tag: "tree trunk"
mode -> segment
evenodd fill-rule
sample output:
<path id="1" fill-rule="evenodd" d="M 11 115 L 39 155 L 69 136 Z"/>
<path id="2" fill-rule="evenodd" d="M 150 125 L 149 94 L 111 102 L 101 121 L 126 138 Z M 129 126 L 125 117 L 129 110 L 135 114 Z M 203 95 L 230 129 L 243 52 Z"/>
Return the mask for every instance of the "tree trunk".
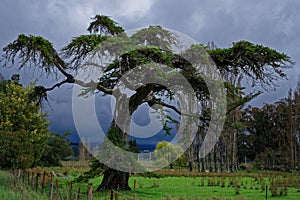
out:
<path id="1" fill-rule="evenodd" d="M 136 110 L 143 100 L 152 90 L 151 84 L 147 86 L 142 88 L 143 89 L 138 89 L 137 93 L 128 99 L 126 94 L 121 94 L 121 91 L 116 92 L 115 97 L 117 99 L 116 103 L 116 107 L 114 113 L 114 119 L 111 126 L 116 126 L 119 128 L 119 132 L 125 144 L 125 147 L 128 148 L 129 135 L 125 133 L 130 133 L 130 121 L 132 113 Z M 115 169 L 110 168 L 105 170 L 103 179 L 101 183 L 98 187 L 96 191 L 107 190 L 112 190 L 110 189 L 119 190 L 131 190 L 128 183 L 129 177 L 129 172 L 125 172 L 119 171 Z M 127 108 L 127 103 L 129 103 L 129 111 Z"/>
<path id="2" fill-rule="evenodd" d="M 188 168 L 190 172 L 193 171 L 193 165 L 192 161 L 189 161 L 188 164 Z"/>
<path id="3" fill-rule="evenodd" d="M 110 169 L 105 170 L 103 179 L 101 183 L 98 187 L 96 191 L 109 190 L 113 189 L 116 190 L 131 190 L 131 189 L 128 183 L 129 178 L 129 174 L 128 172 L 124 172 L 118 171 L 114 169 L 108 168 Z"/>
<path id="4" fill-rule="evenodd" d="M 201 172 L 205 172 L 205 159 L 203 158 L 200 159 L 201 165 L 201 171 L 200 169 Z"/>
<path id="5" fill-rule="evenodd" d="M 237 169 L 237 130 L 234 130 L 233 133 L 233 143 L 232 158 L 232 164 L 231 169 L 232 171 L 236 171 Z"/>
<path id="6" fill-rule="evenodd" d="M 173 169 L 173 164 L 171 163 L 170 165 L 170 169 Z"/>

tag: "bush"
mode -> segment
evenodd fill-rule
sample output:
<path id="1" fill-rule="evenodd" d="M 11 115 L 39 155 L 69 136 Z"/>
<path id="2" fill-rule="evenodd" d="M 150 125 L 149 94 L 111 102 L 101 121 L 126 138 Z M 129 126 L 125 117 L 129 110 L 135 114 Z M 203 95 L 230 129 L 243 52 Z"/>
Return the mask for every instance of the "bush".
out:
<path id="1" fill-rule="evenodd" d="M 0 138 L 1 138 L 0 145 L 0 168 L 9 169 L 15 169 L 20 168 L 24 169 L 36 165 L 45 149 L 46 143 L 49 138 L 48 131 L 49 123 L 46 119 L 44 114 L 39 113 L 40 108 L 32 94 L 34 90 L 33 86 L 24 87 L 16 82 L 10 81 L 2 81 L 0 84 Z"/>

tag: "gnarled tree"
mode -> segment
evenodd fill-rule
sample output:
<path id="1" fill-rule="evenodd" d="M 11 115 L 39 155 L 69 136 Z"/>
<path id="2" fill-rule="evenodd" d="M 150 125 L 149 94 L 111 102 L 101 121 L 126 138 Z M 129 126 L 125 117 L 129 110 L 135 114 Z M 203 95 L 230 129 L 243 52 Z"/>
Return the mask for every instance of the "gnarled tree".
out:
<path id="1" fill-rule="evenodd" d="M 201 74 L 188 60 L 188 56 L 200 56 L 204 63 L 199 62 L 195 65 L 201 69 L 207 62 L 207 56 L 201 57 L 204 46 L 200 45 L 193 45 L 180 55 L 172 51 L 172 46 L 176 45 L 176 37 L 166 30 L 158 26 L 151 26 L 147 29 L 143 29 L 129 37 L 125 34 L 123 29 L 107 16 L 96 15 L 88 28 L 91 34 L 74 37 L 71 42 L 58 52 L 49 41 L 39 36 L 20 34 L 17 39 L 5 47 L 3 57 L 4 66 L 13 65 L 20 68 L 26 67 L 43 69 L 43 73 L 59 75 L 52 87 L 36 86 L 35 94 L 42 98 L 47 98 L 47 93 L 65 84 L 77 84 L 87 89 L 82 92 L 96 91 L 106 95 L 113 95 L 117 100 L 116 109 L 120 110 L 110 127 L 114 132 L 121 135 L 123 148 L 128 149 L 128 129 L 121 129 L 116 121 L 121 121 L 125 114 L 130 116 L 142 104 L 147 104 L 151 107 L 156 104 L 172 110 L 180 115 L 187 115 L 193 113 L 181 113 L 174 104 L 167 103 L 164 99 L 172 98 L 174 94 L 165 86 L 158 84 L 144 84 L 137 88 L 133 89 L 135 93 L 129 98 L 116 91 L 115 87 L 119 80 L 130 70 L 136 67 L 151 63 L 158 63 L 169 67 L 178 73 L 182 74 L 192 87 L 199 102 L 204 101 L 209 102 L 209 93 L 208 88 Z M 293 63 L 287 55 L 260 45 L 254 45 L 250 42 L 243 41 L 235 43 L 231 48 L 208 50 L 208 53 L 224 76 L 237 75 L 241 73 L 250 80 L 261 83 L 265 86 L 272 84 L 275 79 L 285 77 L 282 69 Z M 97 50 L 98 54 L 112 58 L 112 62 L 107 65 L 106 70 L 102 72 L 98 82 L 90 81 L 86 82 L 76 78 L 76 72 L 82 68 L 89 66 L 84 63 L 88 57 L 94 54 L 99 44 L 101 48 Z M 128 183 L 129 173 L 109 168 L 105 168 L 103 181 L 98 190 L 107 189 L 130 189 Z M 121 98 L 127 98 L 129 105 L 129 112 L 123 109 Z M 198 116 L 203 122 L 211 119 Z M 131 85 L 123 80 L 124 84 L 130 88 Z M 132 45 L 140 47 L 135 49 L 131 48 Z M 127 128 L 130 121 L 124 122 Z M 155 67 L 149 70 L 158 71 Z M 225 87 L 229 92 L 231 87 Z M 122 53 L 118 55 L 115 50 Z M 233 110 L 239 103 L 231 108 Z M 110 39 L 109 43 L 104 42 Z M 172 80 L 176 82 L 181 80 Z M 118 37 L 113 37 L 118 34 Z"/>

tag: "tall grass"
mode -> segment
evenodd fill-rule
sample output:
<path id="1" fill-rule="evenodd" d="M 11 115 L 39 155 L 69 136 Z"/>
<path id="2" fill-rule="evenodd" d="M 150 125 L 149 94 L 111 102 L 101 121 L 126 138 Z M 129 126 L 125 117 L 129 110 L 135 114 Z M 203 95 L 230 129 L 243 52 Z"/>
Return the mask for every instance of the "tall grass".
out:
<path id="1" fill-rule="evenodd" d="M 37 200 L 35 199 L 42 200 L 47 199 L 45 196 L 41 196 L 41 195 L 34 192 L 27 186 L 17 182 L 17 180 L 10 174 L 6 172 L 2 171 L 0 171 L 0 199 L 3 200 L 25 200 L 23 199 L 30 200 Z"/>

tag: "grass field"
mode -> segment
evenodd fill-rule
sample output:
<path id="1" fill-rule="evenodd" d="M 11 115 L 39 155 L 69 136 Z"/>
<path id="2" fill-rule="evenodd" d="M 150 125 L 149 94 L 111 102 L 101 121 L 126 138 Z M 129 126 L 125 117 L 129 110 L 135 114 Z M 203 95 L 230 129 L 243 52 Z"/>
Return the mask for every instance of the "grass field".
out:
<path id="1" fill-rule="evenodd" d="M 16 183 L 14 178 L 11 174 L 1 171 L 0 172 L 0 199 L 3 200 L 37 200 L 43 200 L 45 199 L 46 200 L 47 198 L 39 194 L 32 191 L 26 186 L 22 184 Z"/>
<path id="2" fill-rule="evenodd" d="M 192 199 L 196 200 L 201 199 L 237 199 L 241 200 L 252 199 L 266 199 L 266 186 L 267 184 L 268 199 L 277 199 L 300 200 L 300 172 L 295 172 L 291 173 L 285 172 L 274 172 L 270 171 L 256 172 L 220 173 L 204 173 L 190 172 L 183 170 L 160 170 L 155 173 L 162 175 L 162 178 L 150 178 L 134 175 L 130 177 L 129 183 L 132 189 L 134 188 L 134 182 L 136 182 L 136 192 L 132 191 L 113 191 L 118 194 L 119 199 L 145 199 L 168 199 L 172 200 L 187 199 Z M 88 182 L 82 183 L 77 183 L 73 181 L 81 174 L 88 169 L 86 165 L 74 165 L 65 163 L 65 166 L 60 168 L 46 168 L 34 169 L 37 171 L 54 171 L 57 173 L 67 173 L 72 177 L 67 179 L 61 178 L 56 178 L 59 188 L 58 192 L 55 196 L 56 199 L 69 199 L 70 195 L 70 191 L 69 187 L 72 180 L 73 184 L 73 198 L 75 200 L 76 192 L 80 186 L 80 199 L 87 199 L 87 190 Z M 0 199 L 48 199 L 44 196 L 41 196 L 33 192 L 22 184 L 14 187 L 13 177 L 6 173 L 0 172 Z M 93 194 L 94 200 L 101 199 L 110 199 L 110 191 L 98 192 Z M 100 183 L 103 177 L 97 177 L 88 181 L 93 184 L 94 191 Z M 49 195 L 49 177 L 46 186 L 46 195 Z"/>
<path id="3" fill-rule="evenodd" d="M 268 195 L 269 199 L 291 199 L 300 200 L 300 173 L 294 173 L 268 172 L 270 171 L 250 173 L 251 172 L 229 173 L 201 173 L 173 170 L 162 170 L 157 172 L 163 176 L 163 178 L 149 178 L 138 176 L 131 176 L 129 182 L 132 189 L 134 188 L 134 179 L 136 182 L 136 194 L 132 191 L 116 191 L 119 195 L 119 199 L 131 199 L 135 196 L 139 199 L 242 199 L 265 199 L 266 195 L 266 184 L 268 188 Z M 83 194 L 87 193 L 87 183 L 73 183 L 74 191 L 80 186 L 82 195 Z M 110 192 L 101 192 L 97 193 L 94 193 L 94 199 L 109 199 L 110 195 Z M 74 179 L 60 179 L 59 181 L 60 185 L 65 185 L 65 194 L 67 194 L 69 182 Z M 102 176 L 88 181 L 93 184 L 94 189 L 98 186 L 102 179 Z M 84 200 L 85 195 L 81 196 Z"/>
<path id="4" fill-rule="evenodd" d="M 265 184 L 269 184 L 269 179 L 265 178 L 262 184 L 254 178 L 249 177 L 237 178 L 200 177 L 175 177 L 153 178 L 147 178 L 135 176 L 130 177 L 130 185 L 133 189 L 134 181 L 135 179 L 137 184 L 136 191 L 136 195 L 138 199 L 265 199 L 266 194 L 265 189 Z M 269 188 L 268 193 L 269 199 L 291 199 L 300 200 L 300 193 L 296 187 L 287 187 L 287 196 L 284 195 L 271 198 L 272 194 Z M 133 199 L 134 195 L 132 191 L 128 192 L 118 191 L 120 199 Z M 108 199 L 110 194 L 106 192 L 94 194 L 96 199 Z M 98 177 L 100 178 L 90 180 L 94 185 L 98 185 L 103 177 Z M 277 188 L 278 196 L 284 186 L 281 186 Z M 81 183 L 80 187 L 84 187 L 85 185 Z"/>

